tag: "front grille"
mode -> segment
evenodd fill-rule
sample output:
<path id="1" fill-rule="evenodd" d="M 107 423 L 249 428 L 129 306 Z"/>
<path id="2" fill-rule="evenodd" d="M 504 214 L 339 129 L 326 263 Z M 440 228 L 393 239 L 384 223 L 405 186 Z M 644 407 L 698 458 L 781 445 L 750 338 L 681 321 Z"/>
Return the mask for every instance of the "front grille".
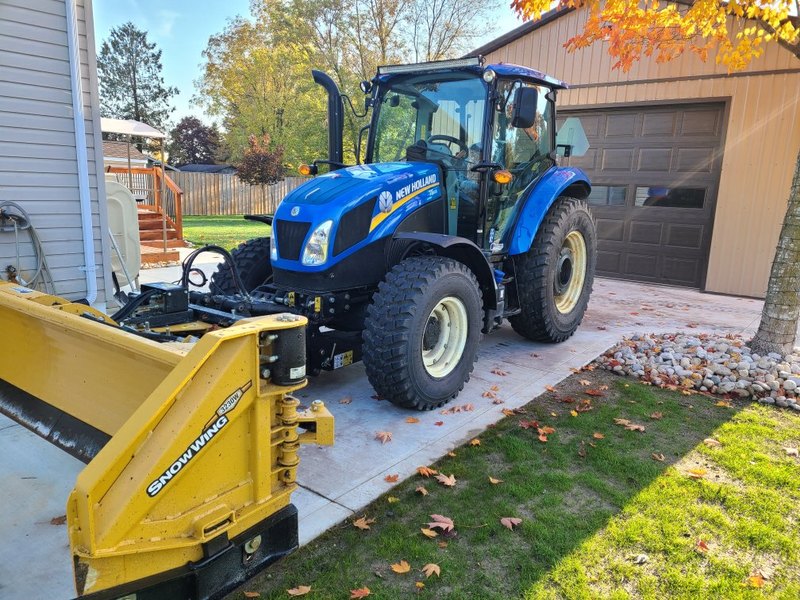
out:
<path id="1" fill-rule="evenodd" d="M 277 247 L 280 258 L 291 260 L 299 260 L 302 247 L 311 225 L 309 222 L 299 222 L 279 220 L 275 220 L 272 226 L 276 227 Z"/>
<path id="2" fill-rule="evenodd" d="M 372 219 L 372 216 L 377 198 L 377 196 L 343 215 L 337 229 L 337 232 L 333 247 L 333 254 L 337 255 L 346 250 L 367 237 Z"/>

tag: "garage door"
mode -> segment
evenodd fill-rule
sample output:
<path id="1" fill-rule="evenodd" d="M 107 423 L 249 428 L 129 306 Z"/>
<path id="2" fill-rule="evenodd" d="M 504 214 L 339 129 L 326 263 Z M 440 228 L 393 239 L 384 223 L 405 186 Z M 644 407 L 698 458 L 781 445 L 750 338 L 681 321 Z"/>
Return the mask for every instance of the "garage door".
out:
<path id="1" fill-rule="evenodd" d="M 590 148 L 585 156 L 568 158 L 569 164 L 583 168 L 594 185 L 589 201 L 598 226 L 598 274 L 621 278 L 702 288 L 704 283 L 722 154 L 723 104 L 701 104 L 560 112 L 559 122 L 568 117 L 579 117 L 590 142 Z"/>

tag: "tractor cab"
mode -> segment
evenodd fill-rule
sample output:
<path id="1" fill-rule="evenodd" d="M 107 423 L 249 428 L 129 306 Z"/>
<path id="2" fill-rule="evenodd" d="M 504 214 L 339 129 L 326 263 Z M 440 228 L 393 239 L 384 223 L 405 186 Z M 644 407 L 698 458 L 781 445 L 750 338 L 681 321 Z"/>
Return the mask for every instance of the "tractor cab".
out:
<path id="1" fill-rule="evenodd" d="M 477 58 L 415 65 L 411 71 L 407 65 L 380 67 L 376 78 L 361 87 L 373 93 L 368 101 L 373 109 L 365 163 L 412 161 L 436 163 L 441 169 L 446 210 L 441 233 L 468 239 L 488 253 L 502 253 L 507 246 L 505 239 L 514 220 L 519 199 L 526 188 L 555 164 L 554 91 L 566 85 L 531 69 L 503 64 L 484 67 Z"/>

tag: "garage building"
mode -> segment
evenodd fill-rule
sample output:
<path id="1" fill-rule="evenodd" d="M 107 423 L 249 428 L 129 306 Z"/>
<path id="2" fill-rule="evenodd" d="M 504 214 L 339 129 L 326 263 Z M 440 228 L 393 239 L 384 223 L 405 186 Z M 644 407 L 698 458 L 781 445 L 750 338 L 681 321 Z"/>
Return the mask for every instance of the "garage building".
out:
<path id="1" fill-rule="evenodd" d="M 470 53 L 485 56 L 488 63 L 507 62 L 536 68 L 570 84 L 570 89 L 558 93 L 559 123 L 572 116 L 579 117 L 591 145 L 585 156 L 566 158 L 564 162 L 585 169 L 595 187 L 589 200 L 598 225 L 598 275 L 691 287 L 711 292 L 764 297 L 769 271 L 785 210 L 800 141 L 800 60 L 773 42 L 745 71 L 729 74 L 725 66 L 716 64 L 713 55 L 705 63 L 690 52 L 664 65 L 646 57 L 627 73 L 612 69 L 613 60 L 602 43 L 568 54 L 563 44 L 582 30 L 589 14 L 584 10 L 565 10 L 547 14 L 542 20 L 528 23 Z"/>

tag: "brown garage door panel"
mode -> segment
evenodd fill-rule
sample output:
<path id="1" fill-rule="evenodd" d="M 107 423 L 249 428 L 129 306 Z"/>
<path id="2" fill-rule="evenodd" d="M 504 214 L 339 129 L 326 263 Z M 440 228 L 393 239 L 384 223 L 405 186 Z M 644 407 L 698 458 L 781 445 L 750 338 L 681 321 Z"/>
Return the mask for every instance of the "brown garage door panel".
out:
<path id="1" fill-rule="evenodd" d="M 720 171 L 724 105 L 715 103 L 690 105 L 630 106 L 617 109 L 601 109 L 561 112 L 560 119 L 579 116 L 590 143 L 590 149 L 584 157 L 571 157 L 568 164 L 585 169 L 596 190 L 589 202 L 598 227 L 598 273 L 607 276 L 700 287 L 704 278 Z"/>

